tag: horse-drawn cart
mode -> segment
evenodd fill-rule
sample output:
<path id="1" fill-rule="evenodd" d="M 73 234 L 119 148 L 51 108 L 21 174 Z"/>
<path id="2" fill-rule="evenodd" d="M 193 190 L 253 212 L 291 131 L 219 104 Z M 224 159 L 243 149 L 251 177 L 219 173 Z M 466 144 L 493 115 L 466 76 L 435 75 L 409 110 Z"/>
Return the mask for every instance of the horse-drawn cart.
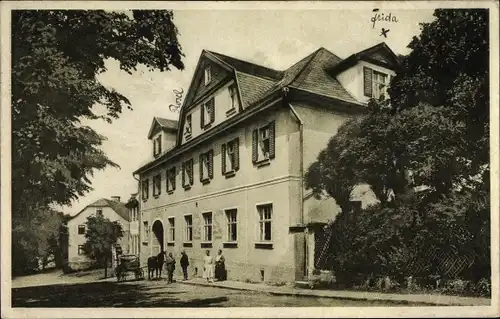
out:
<path id="1" fill-rule="evenodd" d="M 118 257 L 119 262 L 115 270 L 115 272 L 117 277 L 117 281 L 121 281 L 125 280 L 127 273 L 133 273 L 136 280 L 144 279 L 144 270 L 140 266 L 139 257 L 135 255 L 122 255 Z"/>

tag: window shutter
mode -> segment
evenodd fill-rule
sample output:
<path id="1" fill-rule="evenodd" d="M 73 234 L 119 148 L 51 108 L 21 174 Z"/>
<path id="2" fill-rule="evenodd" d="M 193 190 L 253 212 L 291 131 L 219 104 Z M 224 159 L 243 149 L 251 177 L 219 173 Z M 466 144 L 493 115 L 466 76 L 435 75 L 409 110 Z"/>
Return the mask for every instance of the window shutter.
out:
<path id="1" fill-rule="evenodd" d="M 213 178 L 213 149 L 211 149 L 208 154 L 208 167 L 209 171 L 208 174 L 210 179 Z"/>
<path id="2" fill-rule="evenodd" d="M 275 123 L 274 121 L 269 124 L 269 158 L 272 159 L 275 157 Z"/>
<path id="3" fill-rule="evenodd" d="M 216 99 L 212 98 L 210 100 L 210 110 L 211 110 L 210 114 L 211 118 L 210 119 L 210 123 L 213 123 L 215 120 L 215 100 Z"/>
<path id="4" fill-rule="evenodd" d="M 205 125 L 204 121 L 205 117 L 205 105 L 203 104 L 201 104 L 201 108 L 200 112 L 201 116 L 200 121 L 200 126 L 202 129 Z"/>
<path id="5" fill-rule="evenodd" d="M 176 186 L 176 167 L 174 166 L 172 170 L 173 177 L 172 182 L 172 190 L 175 190 Z"/>
<path id="6" fill-rule="evenodd" d="M 167 193 L 169 190 L 169 185 L 168 187 L 170 177 L 170 173 L 168 168 L 165 173 L 166 173 L 165 176 L 166 176 L 165 183 L 165 189 Z"/>
<path id="7" fill-rule="evenodd" d="M 183 162 L 182 165 L 182 172 L 181 170 L 182 178 L 182 186 L 186 185 L 185 175 L 186 167 L 185 162 Z"/>
<path id="8" fill-rule="evenodd" d="M 191 186 L 193 183 L 193 170 L 194 172 L 193 158 L 191 158 L 189 162 L 190 168 L 191 168 L 189 176 L 189 181 Z"/>
<path id="9" fill-rule="evenodd" d="M 221 147 L 221 170 L 222 174 L 226 173 L 226 144 L 222 144 Z"/>
<path id="10" fill-rule="evenodd" d="M 199 178 L 201 182 L 203 179 L 203 157 L 204 153 L 200 154 L 199 159 Z"/>
<path id="11" fill-rule="evenodd" d="M 364 79 L 364 95 L 368 97 L 372 97 L 372 69 L 371 69 L 367 67 L 363 67 Z"/>
<path id="12" fill-rule="evenodd" d="M 256 128 L 254 131 L 253 129 L 252 140 L 252 162 L 255 163 L 257 162 L 258 156 L 258 148 L 257 150 L 258 144 L 258 131 Z"/>
<path id="13" fill-rule="evenodd" d="M 233 143 L 234 143 L 234 156 L 235 160 L 234 161 L 234 165 L 233 169 L 236 171 L 239 170 L 239 138 L 236 138 Z"/>

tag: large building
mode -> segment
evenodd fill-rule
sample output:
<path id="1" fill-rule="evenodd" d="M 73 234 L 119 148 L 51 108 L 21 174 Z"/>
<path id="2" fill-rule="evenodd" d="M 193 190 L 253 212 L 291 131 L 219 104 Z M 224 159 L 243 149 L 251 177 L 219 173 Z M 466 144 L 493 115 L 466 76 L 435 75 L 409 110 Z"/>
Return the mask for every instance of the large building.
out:
<path id="1" fill-rule="evenodd" d="M 369 99 L 383 97 L 399 60 L 386 44 L 382 43 L 343 60 L 324 48 L 319 49 L 282 72 L 209 51 L 202 52 L 181 109 L 178 122 L 158 118 L 154 118 L 148 137 L 151 142 L 151 161 L 133 173 L 140 180 L 141 256 L 142 261 L 163 249 L 177 255 L 184 249 L 191 259 L 190 272 L 200 275 L 203 268 L 202 259 L 207 249 L 214 254 L 221 248 L 224 252 L 229 279 L 274 282 L 291 282 L 305 279 L 314 268 L 315 233 L 317 229 L 335 217 L 339 210 L 332 198 L 316 199 L 303 188 L 304 173 L 340 126 L 348 119 L 364 112 Z M 373 197 L 366 188 L 359 187 L 353 199 L 366 205 Z"/>
<path id="2" fill-rule="evenodd" d="M 100 214 L 104 217 L 113 221 L 117 221 L 122 225 L 123 231 L 123 237 L 117 243 L 125 254 L 129 248 L 128 246 L 129 238 L 129 214 L 125 204 L 120 201 L 120 197 L 116 196 L 111 199 L 102 198 L 92 203 L 86 207 L 68 221 L 68 264 L 71 269 L 78 270 L 87 268 L 92 265 L 93 261 L 88 258 L 84 253 L 83 246 L 86 240 L 85 238 L 87 217 Z"/>

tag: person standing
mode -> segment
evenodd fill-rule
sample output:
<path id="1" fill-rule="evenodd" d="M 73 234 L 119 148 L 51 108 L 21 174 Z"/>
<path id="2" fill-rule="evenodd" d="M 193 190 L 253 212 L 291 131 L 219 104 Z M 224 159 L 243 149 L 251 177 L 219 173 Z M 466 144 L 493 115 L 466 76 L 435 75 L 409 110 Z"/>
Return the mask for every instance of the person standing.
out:
<path id="1" fill-rule="evenodd" d="M 218 281 L 222 281 L 226 279 L 225 259 L 223 255 L 222 254 L 222 250 L 219 250 L 215 260 L 215 277 Z"/>
<path id="2" fill-rule="evenodd" d="M 210 251 L 208 250 L 206 250 L 206 256 L 204 256 L 204 264 L 203 279 L 204 277 L 207 281 L 208 282 L 214 282 L 214 261 L 212 257 L 211 255 L 210 257 Z"/>
<path id="3" fill-rule="evenodd" d="M 170 252 L 165 261 L 167 269 L 168 277 L 168 283 L 172 283 L 173 281 L 173 275 L 175 268 L 175 260 L 172 253 Z"/>
<path id="4" fill-rule="evenodd" d="M 184 250 L 181 252 L 181 256 L 180 263 L 183 273 L 184 280 L 188 280 L 188 272 L 189 260 L 187 255 L 185 251 Z"/>

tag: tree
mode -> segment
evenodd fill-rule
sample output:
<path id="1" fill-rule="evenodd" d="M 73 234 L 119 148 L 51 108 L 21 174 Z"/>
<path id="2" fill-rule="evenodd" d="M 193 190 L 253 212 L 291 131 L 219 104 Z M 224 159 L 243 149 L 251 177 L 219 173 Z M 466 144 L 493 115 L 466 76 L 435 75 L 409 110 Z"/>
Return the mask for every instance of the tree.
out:
<path id="1" fill-rule="evenodd" d="M 178 31 L 173 21 L 173 12 L 166 10 L 135 10 L 127 12 L 109 12 L 98 10 L 16 10 L 12 12 L 12 163 L 12 227 L 20 231 L 13 231 L 13 259 L 18 260 L 34 254 L 30 247 L 33 238 L 27 233 L 40 224 L 32 223 L 40 212 L 50 211 L 51 204 L 66 205 L 91 190 L 91 177 L 94 171 L 117 165 L 103 153 L 100 147 L 105 138 L 90 128 L 81 124 L 82 119 L 111 121 L 119 117 L 123 107 L 132 108 L 130 101 L 122 94 L 101 84 L 97 76 L 106 71 L 105 62 L 108 58 L 118 60 L 121 70 L 131 74 L 140 64 L 151 70 L 169 71 L 173 67 L 184 70 L 182 49 L 178 41 Z M 102 115 L 95 110 L 95 105 L 103 105 L 106 111 Z"/>
<path id="2" fill-rule="evenodd" d="M 86 241 L 83 246 L 83 249 L 86 255 L 97 262 L 102 267 L 104 267 L 105 273 L 105 278 L 107 278 L 107 267 L 108 263 L 111 259 L 112 251 L 112 246 L 116 244 L 119 239 L 123 237 L 123 230 L 121 224 L 115 221 L 113 222 L 107 218 L 106 218 L 101 215 L 91 216 L 87 217 L 85 237 Z"/>
<path id="3" fill-rule="evenodd" d="M 181 60 L 183 56 L 177 37 L 178 31 L 173 22 L 173 12 L 165 10 L 141 11 L 134 10 L 129 14 L 122 12 L 108 12 L 100 10 L 33 10 L 29 11 L 15 10 L 12 14 L 12 90 L 13 200 L 14 217 L 20 214 L 29 214 L 35 206 L 45 206 L 52 203 L 64 205 L 91 190 L 90 176 L 95 169 L 103 169 L 109 165 L 116 166 L 99 148 L 104 138 L 89 127 L 80 125 L 80 119 L 103 119 L 110 122 L 119 116 L 124 106 L 131 108 L 129 100 L 122 94 L 104 86 L 98 81 L 97 76 L 106 71 L 104 61 L 109 58 L 119 61 L 121 70 L 131 73 L 140 65 L 145 65 L 149 70 L 159 69 L 167 72 L 171 66 L 182 70 L 184 66 Z M 93 107 L 99 103 L 106 108 L 105 114 L 98 114 Z"/>

